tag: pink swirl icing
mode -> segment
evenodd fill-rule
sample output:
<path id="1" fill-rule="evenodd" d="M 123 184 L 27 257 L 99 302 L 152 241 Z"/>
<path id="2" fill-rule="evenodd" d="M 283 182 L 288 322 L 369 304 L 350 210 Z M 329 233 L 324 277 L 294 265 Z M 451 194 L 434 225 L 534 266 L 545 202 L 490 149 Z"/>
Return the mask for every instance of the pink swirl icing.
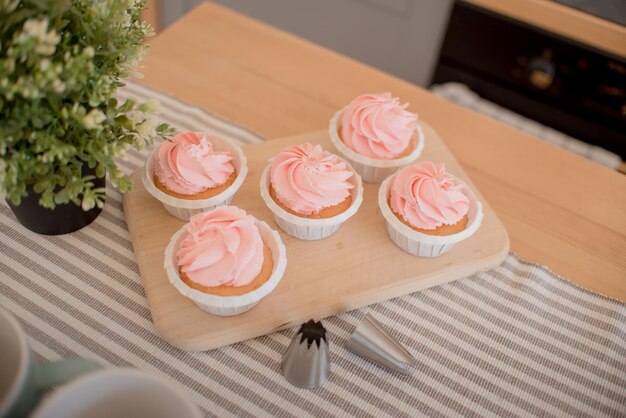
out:
<path id="1" fill-rule="evenodd" d="M 284 149 L 273 159 L 270 169 L 271 184 L 274 189 L 279 200 L 287 207 L 300 214 L 307 215 L 319 213 L 322 209 L 339 204 L 347 198 L 353 185 L 347 181 L 353 174 L 346 163 L 340 160 L 335 155 L 323 150 L 321 145 L 304 144 L 291 146 Z"/>
<path id="2" fill-rule="evenodd" d="M 342 141 L 351 149 L 359 154 L 372 158 L 387 160 L 396 158 L 409 147 L 409 142 L 416 129 L 415 124 L 418 115 L 406 111 L 408 104 L 401 105 L 398 98 L 392 98 L 391 94 L 389 92 L 378 94 L 365 94 L 357 97 L 349 104 L 342 115 L 341 128 Z"/>
<path id="3" fill-rule="evenodd" d="M 184 238 L 176 254 L 179 268 L 193 281 L 204 286 L 242 286 L 252 282 L 261 271 L 264 259 L 263 252 L 263 243 L 254 219 L 243 210 L 233 206 L 226 206 L 192 216 Z"/>
<path id="4" fill-rule="evenodd" d="M 455 178 L 445 172 L 445 165 L 424 161 L 406 167 L 397 172 L 390 189 L 390 205 L 393 210 L 400 215 L 411 225 L 417 228 L 432 230 L 444 224 L 451 225 L 461 220 L 469 212 L 469 200 L 462 190 L 462 184 L 455 182 Z"/>
<path id="5" fill-rule="evenodd" d="M 155 173 L 160 181 L 171 191 L 186 195 L 191 195 L 199 193 L 211 188 L 219 186 L 225 183 L 233 172 L 234 168 L 230 162 L 232 158 L 228 152 L 219 152 L 213 151 L 213 146 L 204 133 L 185 132 L 176 136 L 170 141 L 163 141 L 155 155 Z"/>

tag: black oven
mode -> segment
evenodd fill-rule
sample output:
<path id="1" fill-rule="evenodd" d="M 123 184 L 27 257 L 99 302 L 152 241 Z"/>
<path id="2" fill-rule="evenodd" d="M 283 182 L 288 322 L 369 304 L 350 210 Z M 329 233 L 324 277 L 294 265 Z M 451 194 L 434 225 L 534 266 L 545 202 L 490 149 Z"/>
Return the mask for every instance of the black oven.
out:
<path id="1" fill-rule="evenodd" d="M 626 63 L 624 59 L 533 26 L 461 1 L 456 1 L 453 8 L 432 83 L 439 84 L 452 81 L 464 83 L 482 97 L 571 136 L 614 152 L 626 161 Z"/>

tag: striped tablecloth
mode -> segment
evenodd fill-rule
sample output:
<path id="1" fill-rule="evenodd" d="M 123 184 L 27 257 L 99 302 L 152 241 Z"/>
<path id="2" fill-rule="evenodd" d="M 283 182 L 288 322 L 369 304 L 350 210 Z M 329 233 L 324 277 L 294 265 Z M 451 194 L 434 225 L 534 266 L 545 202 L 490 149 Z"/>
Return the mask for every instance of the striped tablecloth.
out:
<path id="1" fill-rule="evenodd" d="M 6 204 L 0 204 L 0 304 L 14 313 L 27 331 L 36 360 L 81 357 L 95 359 L 109 366 L 134 367 L 154 372 L 180 383 L 207 416 L 526 416 L 626 416 L 626 304 L 583 290 L 551 273 L 546 267 L 526 263 L 511 253 L 499 268 L 454 282 L 323 320 L 329 332 L 332 361 L 331 379 L 313 391 L 297 389 L 286 382 L 280 372 L 280 360 L 295 330 L 288 330 L 203 353 L 190 353 L 174 348 L 161 339 L 151 319 L 123 213 L 120 192 L 109 187 L 106 208 L 93 224 L 78 232 L 63 236 L 50 237 L 34 234 L 19 225 Z M 345 350 L 343 345 L 366 311 L 378 318 L 418 359 L 418 368 L 411 378 L 394 375 Z M 249 131 L 140 85 L 129 85 L 122 94 L 161 99 L 165 120 L 182 129 L 200 130 L 221 135 L 243 144 L 263 139 Z M 128 173 L 143 163 L 144 153 L 131 152 L 122 164 Z"/>

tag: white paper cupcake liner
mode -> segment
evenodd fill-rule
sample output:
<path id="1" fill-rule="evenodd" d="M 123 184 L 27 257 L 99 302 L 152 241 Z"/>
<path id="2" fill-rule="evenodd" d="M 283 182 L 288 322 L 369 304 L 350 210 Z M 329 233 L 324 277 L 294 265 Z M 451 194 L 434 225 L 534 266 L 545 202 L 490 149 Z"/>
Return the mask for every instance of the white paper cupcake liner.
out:
<path id="1" fill-rule="evenodd" d="M 181 220 L 188 221 L 190 217 L 198 213 L 208 211 L 220 206 L 226 206 L 230 204 L 234 195 L 243 183 L 248 171 L 247 160 L 240 147 L 222 138 L 214 137 L 210 139 L 213 146 L 214 150 L 223 152 L 228 151 L 232 157 L 231 163 L 236 170 L 237 176 L 234 182 L 225 190 L 221 193 L 208 199 L 195 200 L 187 199 L 182 199 L 171 196 L 157 188 L 153 181 L 155 169 L 154 156 L 158 149 L 158 147 L 154 149 L 147 159 L 143 170 L 142 179 L 143 185 L 150 194 L 162 203 L 167 212 Z"/>
<path id="2" fill-rule="evenodd" d="M 269 175 L 270 162 L 263 171 L 260 182 L 260 193 L 262 198 L 272 213 L 274 219 L 278 226 L 289 235 L 302 240 L 317 240 L 325 238 L 331 235 L 337 231 L 343 223 L 357 212 L 363 200 L 363 189 L 362 182 L 360 177 L 348 163 L 350 170 L 355 173 L 348 181 L 355 186 L 350 191 L 352 199 L 351 205 L 343 212 L 331 218 L 319 219 L 312 219 L 296 216 L 286 211 L 276 203 L 269 193 L 270 182 Z"/>
<path id="3" fill-rule="evenodd" d="M 271 275 L 265 283 L 253 291 L 239 296 L 221 296 L 208 294 L 192 288 L 185 284 L 180 277 L 176 254 L 188 225 L 187 223 L 173 235 L 165 251 L 164 265 L 169 281 L 181 294 L 190 299 L 201 309 L 212 314 L 220 316 L 231 316 L 240 314 L 249 310 L 265 297 L 273 291 L 283 277 L 287 262 L 286 249 L 278 233 L 270 228 L 268 224 L 255 218 L 255 221 L 264 244 L 268 246 L 271 251 L 273 259 L 273 269 Z"/>
<path id="4" fill-rule="evenodd" d="M 476 197 L 472 190 L 464 183 L 455 177 L 455 182 L 462 185 L 463 191 L 470 200 L 470 207 L 468 213 L 468 224 L 464 230 L 455 234 L 444 236 L 434 236 L 421 233 L 414 230 L 400 221 L 392 211 L 388 204 L 389 194 L 389 189 L 395 177 L 395 173 L 383 181 L 379 189 L 378 198 L 378 202 L 381 212 L 385 219 L 388 233 L 392 241 L 399 247 L 412 255 L 424 257 L 437 257 L 449 251 L 455 244 L 468 238 L 474 234 L 480 227 L 483 217 L 482 203 Z"/>
<path id="5" fill-rule="evenodd" d="M 338 151 L 340 155 L 352 165 L 356 172 L 360 174 L 364 182 L 371 183 L 379 183 L 398 169 L 414 162 L 420 157 L 425 145 L 425 138 L 420 125 L 416 121 L 416 130 L 411 140 L 414 147 L 413 151 L 408 155 L 401 158 L 390 160 L 383 160 L 367 157 L 359 154 L 347 147 L 343 141 L 339 136 L 338 130 L 341 126 L 341 117 L 345 109 L 345 107 L 337 112 L 331 119 L 329 125 L 329 134 L 331 141 Z"/>

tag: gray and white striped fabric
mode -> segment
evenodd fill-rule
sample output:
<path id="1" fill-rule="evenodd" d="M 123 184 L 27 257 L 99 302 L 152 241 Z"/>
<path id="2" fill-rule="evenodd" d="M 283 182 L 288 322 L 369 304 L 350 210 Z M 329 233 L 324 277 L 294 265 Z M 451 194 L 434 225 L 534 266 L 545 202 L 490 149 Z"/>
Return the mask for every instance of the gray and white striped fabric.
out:
<path id="1" fill-rule="evenodd" d="M 290 386 L 280 374 L 280 360 L 295 330 L 288 330 L 203 353 L 188 353 L 172 347 L 160 338 L 150 315 L 123 214 L 120 193 L 110 187 L 105 209 L 93 224 L 71 235 L 50 237 L 33 234 L 19 225 L 5 203 L 0 205 L 0 305 L 13 312 L 27 331 L 36 360 L 82 357 L 98 360 L 109 367 L 133 367 L 155 372 L 182 385 L 207 416 L 530 416 L 626 416 L 626 304 L 580 289 L 542 267 L 524 262 L 512 254 L 496 269 L 447 284 L 326 319 L 324 323 L 330 333 L 332 367 L 331 378 L 322 387 L 309 391 Z M 417 371 L 410 377 L 396 376 L 345 350 L 342 346 L 367 311 L 385 325 L 418 359 Z M 156 97 L 162 102 L 164 119 L 182 129 L 200 130 L 226 136 L 243 144 L 263 139 L 251 132 L 158 92 L 133 84 L 124 91 L 141 99 Z M 123 164 L 129 172 L 140 165 L 144 154 L 132 152 Z"/>

